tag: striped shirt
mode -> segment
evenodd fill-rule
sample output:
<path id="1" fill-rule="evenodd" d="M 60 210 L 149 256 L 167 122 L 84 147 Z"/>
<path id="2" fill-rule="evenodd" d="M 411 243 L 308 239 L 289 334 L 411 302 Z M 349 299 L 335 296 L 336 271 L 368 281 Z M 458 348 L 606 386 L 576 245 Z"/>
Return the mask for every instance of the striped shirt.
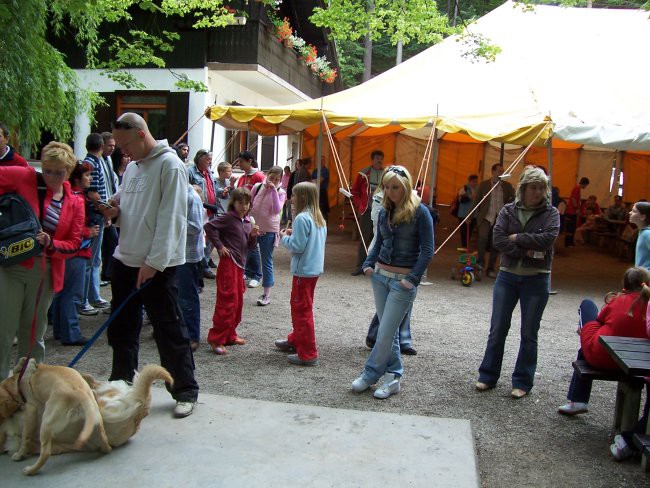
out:
<path id="1" fill-rule="evenodd" d="M 45 231 L 52 236 L 55 232 L 58 225 L 61 213 L 62 205 L 62 200 L 58 200 L 52 199 L 49 205 L 45 211 L 45 215 L 42 224 Z"/>
<path id="2" fill-rule="evenodd" d="M 106 201 L 107 197 L 106 180 L 100 159 L 91 154 L 87 154 L 83 162 L 88 162 L 92 164 L 93 168 L 91 175 L 91 184 L 87 191 L 95 191 L 99 194 L 101 201 Z"/>

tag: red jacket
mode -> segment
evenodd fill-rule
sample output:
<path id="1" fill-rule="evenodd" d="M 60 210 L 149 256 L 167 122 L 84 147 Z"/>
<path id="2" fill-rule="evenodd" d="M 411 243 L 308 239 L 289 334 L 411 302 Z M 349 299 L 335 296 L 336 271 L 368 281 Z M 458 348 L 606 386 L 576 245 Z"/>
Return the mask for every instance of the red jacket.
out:
<path id="1" fill-rule="evenodd" d="M 90 221 L 90 217 L 92 210 L 92 204 L 85 196 L 82 189 L 76 187 L 72 187 L 73 194 L 83 202 L 85 212 L 84 217 L 84 226 L 82 232 L 82 242 L 87 239 L 94 239 L 90 237 L 90 230 L 93 226 Z M 77 257 L 81 257 L 89 259 L 92 257 L 92 250 L 90 246 L 79 249 L 74 256 Z"/>
<path id="2" fill-rule="evenodd" d="M 52 246 L 46 250 L 46 254 L 50 259 L 53 289 L 55 293 L 63 289 L 65 259 L 75 256 L 80 247 L 81 237 L 84 224 L 84 202 L 72 192 L 70 185 L 66 180 L 63 185 L 64 195 L 60 218 L 52 240 Z M 16 192 L 27 200 L 37 216 L 41 219 L 38 197 L 36 171 L 30 167 L 0 167 L 0 193 Z M 47 209 L 52 199 L 52 193 L 49 188 L 46 192 L 43 209 Z M 34 265 L 36 258 L 31 258 L 19 264 L 31 269 Z"/>
<path id="3" fill-rule="evenodd" d="M 367 167 L 360 170 L 351 188 L 352 198 L 352 202 L 360 215 L 364 214 L 369 207 L 370 197 L 370 185 L 369 178 L 371 167 Z"/>
<path id="4" fill-rule="evenodd" d="M 20 155 L 16 153 L 14 149 L 9 146 L 9 150 L 7 154 L 6 154 L 4 158 L 0 159 L 0 166 L 16 166 L 27 167 L 29 166 L 26 160 Z"/>
<path id="5" fill-rule="evenodd" d="M 595 368 L 618 370 L 618 367 L 599 340 L 600 335 L 611 336 L 618 336 L 640 338 L 646 338 L 646 304 L 642 301 L 637 302 L 634 307 L 632 317 L 626 315 L 632 304 L 639 296 L 639 291 L 620 295 L 602 308 L 596 321 L 589 322 L 584 325 L 580 337 L 582 351 L 588 363 Z"/>

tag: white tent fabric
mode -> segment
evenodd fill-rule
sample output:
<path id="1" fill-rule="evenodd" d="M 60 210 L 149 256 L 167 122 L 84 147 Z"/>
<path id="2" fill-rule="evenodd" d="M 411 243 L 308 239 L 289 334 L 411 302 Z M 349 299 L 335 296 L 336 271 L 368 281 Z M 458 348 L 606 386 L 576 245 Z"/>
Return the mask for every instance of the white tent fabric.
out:
<path id="1" fill-rule="evenodd" d="M 647 84 L 650 79 L 650 64 L 644 56 L 650 41 L 650 12 L 637 10 L 567 8 L 544 6 L 537 6 L 530 12 L 513 3 L 507 3 L 470 26 L 470 32 L 484 35 L 503 48 L 495 64 L 520 68 L 521 76 L 529 76 L 523 82 L 528 84 L 542 111 L 548 113 L 555 124 L 554 136 L 567 141 L 622 150 L 650 150 L 650 91 Z"/>
<path id="2" fill-rule="evenodd" d="M 594 9 L 536 6 L 531 10 L 509 1 L 469 26 L 470 33 L 481 35 L 500 47 L 501 52 L 492 64 L 463 55 L 467 47 L 454 36 L 359 86 L 319 99 L 282 107 L 237 107 L 215 106 L 206 111 L 209 117 L 228 127 L 253 130 L 268 135 L 299 131 L 318 122 L 322 111 L 333 125 L 341 126 L 359 124 L 367 128 L 399 125 L 403 133 L 420 138 L 428 137 L 432 123 L 443 132 L 464 132 L 479 140 L 525 143 L 533 139 L 548 117 L 555 123 L 554 137 L 573 142 L 623 150 L 650 150 L 650 92 L 647 88 L 650 77 L 650 63 L 644 62 L 643 55 L 650 44 L 649 12 L 634 10 Z"/>

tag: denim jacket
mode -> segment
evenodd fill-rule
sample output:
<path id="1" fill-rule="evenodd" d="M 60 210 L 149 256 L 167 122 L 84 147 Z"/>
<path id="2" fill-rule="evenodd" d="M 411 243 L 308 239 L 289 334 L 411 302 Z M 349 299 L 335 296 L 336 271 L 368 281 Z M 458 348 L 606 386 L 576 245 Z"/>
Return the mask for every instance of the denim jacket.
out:
<path id="1" fill-rule="evenodd" d="M 433 256 L 434 246 L 433 224 L 430 212 L 424 205 L 420 204 L 416 211 L 414 218 L 411 222 L 390 226 L 387 210 L 382 208 L 379 215 L 378 230 L 373 247 L 369 251 L 368 256 L 363 264 L 362 269 L 374 267 L 377 261 L 393 266 L 412 268 L 405 278 L 415 286 L 419 286 L 420 280 Z"/>

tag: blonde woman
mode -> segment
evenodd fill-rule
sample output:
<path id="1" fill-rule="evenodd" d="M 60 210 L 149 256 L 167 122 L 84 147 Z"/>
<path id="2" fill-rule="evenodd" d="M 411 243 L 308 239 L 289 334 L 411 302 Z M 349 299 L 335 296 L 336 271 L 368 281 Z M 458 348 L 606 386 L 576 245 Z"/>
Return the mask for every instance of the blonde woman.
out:
<path id="1" fill-rule="evenodd" d="M 310 182 L 302 182 L 294 185 L 291 200 L 294 218 L 293 229 L 280 230 L 281 242 L 292 254 L 290 269 L 293 276 L 290 304 L 293 331 L 289 334 L 286 340 L 275 340 L 275 346 L 283 352 L 296 352 L 287 356 L 289 363 L 304 366 L 316 366 L 318 355 L 315 337 L 313 311 L 313 300 L 315 287 L 319 276 L 323 273 L 325 246 L 327 231 L 326 223 L 319 209 L 318 192 L 316 186 Z"/>
<path id="2" fill-rule="evenodd" d="M 8 375 L 10 367 L 11 348 L 14 337 L 18 337 L 18 357 L 26 356 L 29 351 L 32 319 L 36 316 L 36 334 L 32 354 L 38 363 L 43 361 L 45 348 L 43 338 L 47 324 L 47 312 L 53 297 L 52 292 L 60 292 L 63 287 L 65 265 L 64 260 L 75 256 L 80 246 L 85 214 L 83 198 L 74 194 L 68 180 L 77 163 L 71 148 L 66 144 L 52 141 L 42 150 L 42 176 L 46 189 L 43 204 L 43 216 L 38 195 L 38 175 L 32 167 L 0 167 L 0 194 L 15 192 L 25 198 L 42 224 L 42 229 L 36 238 L 43 248 L 44 261 L 38 255 L 15 265 L 0 268 L 0 380 Z M 41 282 L 43 287 L 37 302 L 38 290 Z"/>
<path id="3" fill-rule="evenodd" d="M 479 377 L 475 386 L 477 390 L 483 392 L 495 387 L 500 376 L 505 344 L 515 306 L 520 301 L 521 315 L 521 339 L 517 359 L 512 377 L 512 398 L 519 399 L 527 395 L 533 386 L 537 360 L 537 340 L 541 319 L 549 296 L 549 279 L 553 255 L 553 247 L 559 232 L 559 212 L 551 203 L 551 191 L 548 178 L 541 168 L 527 166 L 521 174 L 514 202 L 505 205 L 498 214 L 493 233 L 494 248 L 501 253 L 500 269 L 493 290 L 493 306 L 489 336 L 483 360 L 479 368 Z"/>
<path id="4" fill-rule="evenodd" d="M 417 287 L 433 255 L 433 223 L 430 213 L 413 191 L 412 178 L 403 166 L 391 166 L 385 170 L 382 180 L 384 191 L 376 238 L 362 267 L 364 274 L 372 279 L 372 285 L 379 326 L 377 338 L 361 375 L 351 384 L 354 392 L 363 392 L 382 378 L 380 386 L 374 392 L 375 398 L 384 399 L 400 391 L 400 379 L 403 373 L 398 330 L 401 322 L 410 312 L 417 293 Z"/>

